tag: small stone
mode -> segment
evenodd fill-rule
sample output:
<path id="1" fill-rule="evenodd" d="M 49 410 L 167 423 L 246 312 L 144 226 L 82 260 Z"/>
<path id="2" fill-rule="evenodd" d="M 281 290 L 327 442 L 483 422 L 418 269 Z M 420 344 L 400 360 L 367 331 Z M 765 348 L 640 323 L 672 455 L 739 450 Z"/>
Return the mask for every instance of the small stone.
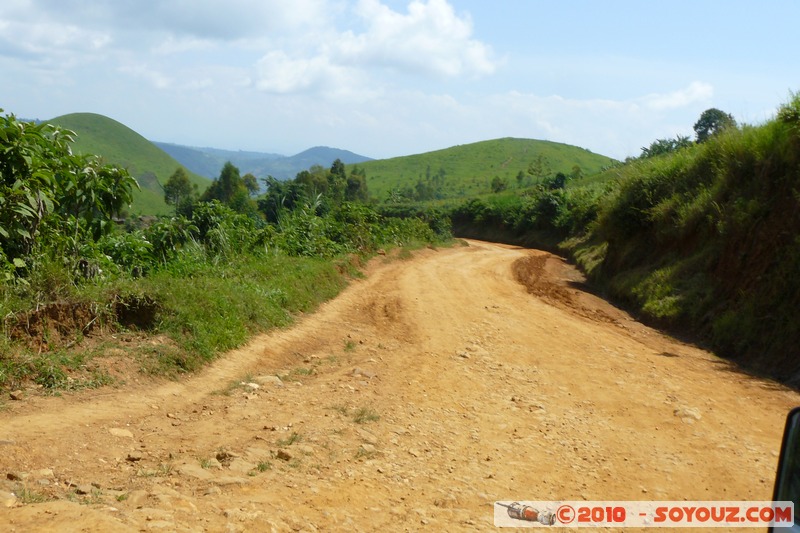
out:
<path id="1" fill-rule="evenodd" d="M 276 456 L 279 459 L 285 461 L 290 461 L 293 457 L 290 453 L 282 449 L 277 451 Z"/>
<path id="2" fill-rule="evenodd" d="M 110 428 L 109 431 L 110 434 L 117 437 L 132 438 L 133 438 L 133 435 L 130 430 L 118 428 Z"/>
<path id="3" fill-rule="evenodd" d="M 701 420 L 701 415 L 697 409 L 684 407 L 683 408 L 675 409 L 673 413 L 676 417 L 680 418 L 683 423 L 692 424 L 696 421 Z"/>
<path id="4" fill-rule="evenodd" d="M 434 506 L 441 508 L 455 508 L 460 506 L 460 503 L 458 499 L 455 495 L 451 493 L 444 497 L 434 501 Z"/>
<path id="5" fill-rule="evenodd" d="M 352 376 L 356 377 L 361 376 L 368 378 L 368 379 L 372 379 L 377 377 L 377 375 L 374 371 L 362 369 L 363 368 L 355 367 L 352 372 Z"/>
<path id="6" fill-rule="evenodd" d="M 24 394 L 22 390 L 17 390 L 9 393 L 10 400 L 19 401 L 23 400 L 24 396 Z"/>
<path id="7" fill-rule="evenodd" d="M 192 477 L 196 479 L 205 480 L 209 480 L 213 478 L 213 474 L 204 469 L 200 465 L 190 464 L 185 464 L 178 467 L 178 472 L 186 476 Z"/>
<path id="8" fill-rule="evenodd" d="M 211 486 L 203 493 L 207 496 L 218 495 L 222 493 L 222 490 L 217 486 Z"/>
<path id="9" fill-rule="evenodd" d="M 17 497 L 13 493 L 4 491 L 0 491 L 0 507 L 7 508 L 14 507 L 17 503 Z"/>
<path id="10" fill-rule="evenodd" d="M 245 383 L 245 387 L 249 388 L 253 390 L 258 390 L 260 387 L 260 385 L 256 383 L 251 382 L 249 383 Z"/>
<path id="11" fill-rule="evenodd" d="M 134 507 L 143 507 L 147 500 L 149 496 L 148 492 L 144 490 L 135 490 L 130 492 L 125 500 L 128 504 Z"/>
<path id="12" fill-rule="evenodd" d="M 240 457 L 239 455 L 233 452 L 226 450 L 221 450 L 216 455 L 216 459 L 222 463 L 229 462 L 236 458 Z"/>
<path id="13" fill-rule="evenodd" d="M 228 467 L 230 471 L 242 474 L 246 474 L 251 471 L 255 469 L 257 465 L 241 458 L 234 458 L 230 463 Z"/>
<path id="14" fill-rule="evenodd" d="M 378 440 L 376 436 L 365 430 L 361 429 L 357 429 L 356 432 L 359 437 L 365 442 L 370 444 L 374 446 L 378 444 Z"/>
<path id="15" fill-rule="evenodd" d="M 47 468 L 45 469 L 41 469 L 30 471 L 30 475 L 37 478 L 54 478 L 54 473 L 52 469 Z"/>
<path id="16" fill-rule="evenodd" d="M 281 387 L 285 384 L 283 382 L 278 376 L 270 375 L 266 375 L 264 376 L 260 376 L 253 379 L 254 383 L 262 385 L 271 385 Z"/>
<path id="17" fill-rule="evenodd" d="M 420 456 L 420 452 L 417 450 L 413 448 L 410 448 L 408 451 L 409 454 L 416 458 Z"/>
<path id="18" fill-rule="evenodd" d="M 94 489 L 94 487 L 90 484 L 80 484 L 75 488 L 76 494 L 81 495 L 87 495 L 91 494 Z"/>
<path id="19" fill-rule="evenodd" d="M 462 351 L 457 353 L 458 356 L 464 359 L 470 359 L 470 355 L 466 351 Z"/>
<path id="20" fill-rule="evenodd" d="M 370 454 L 374 453 L 376 452 L 376 448 L 374 445 L 366 443 L 362 443 L 360 446 L 360 450 L 365 453 Z"/>
<path id="21" fill-rule="evenodd" d="M 144 458 L 144 454 L 140 451 L 136 450 L 137 451 L 132 451 L 127 454 L 126 460 L 130 462 L 137 462 L 143 459 Z"/>

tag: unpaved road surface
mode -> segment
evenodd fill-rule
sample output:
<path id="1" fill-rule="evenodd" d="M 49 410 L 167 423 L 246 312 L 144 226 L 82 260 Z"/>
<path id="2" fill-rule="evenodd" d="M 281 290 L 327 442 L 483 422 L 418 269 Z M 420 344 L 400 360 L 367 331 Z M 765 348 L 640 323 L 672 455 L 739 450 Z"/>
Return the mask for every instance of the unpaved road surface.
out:
<path id="1" fill-rule="evenodd" d="M 0 419 L 0 520 L 3 531 L 484 531 L 492 529 L 494 500 L 769 500 L 785 414 L 800 401 L 799 395 L 771 382 L 746 376 L 711 354 L 657 333 L 581 289 L 579 273 L 558 258 L 541 252 L 469 240 L 469 246 L 419 251 L 409 260 L 379 258 L 344 293 L 289 329 L 262 336 L 183 382 L 129 382 L 121 388 L 5 402 Z"/>

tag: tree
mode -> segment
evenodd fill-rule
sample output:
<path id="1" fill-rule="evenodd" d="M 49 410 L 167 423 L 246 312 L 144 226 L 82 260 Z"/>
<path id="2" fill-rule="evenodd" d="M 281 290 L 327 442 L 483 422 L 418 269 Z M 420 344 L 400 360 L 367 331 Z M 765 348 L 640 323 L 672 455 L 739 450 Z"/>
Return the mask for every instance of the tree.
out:
<path id="1" fill-rule="evenodd" d="M 77 251 L 79 247 L 79 234 L 82 222 L 94 240 L 109 232 L 112 226 L 112 220 L 125 206 L 130 204 L 133 198 L 133 189 L 138 187 L 136 180 L 124 169 L 111 165 L 103 165 L 98 156 L 84 155 L 69 155 L 62 160 L 72 168 L 57 173 L 57 182 L 59 186 L 57 197 L 59 201 L 57 213 L 74 225 L 73 247 Z"/>
<path id="2" fill-rule="evenodd" d="M 326 194 L 328 189 L 328 180 L 327 175 L 329 171 L 320 165 L 314 165 L 308 169 L 300 172 L 296 175 L 295 182 L 299 184 L 303 184 L 309 196 L 315 196 L 318 194 Z"/>
<path id="3" fill-rule="evenodd" d="M 248 173 L 242 178 L 245 187 L 248 191 L 250 195 L 254 195 L 258 192 L 260 188 L 258 184 L 257 179 L 252 173 Z"/>
<path id="4" fill-rule="evenodd" d="M 369 201 L 369 196 L 366 178 L 366 173 L 364 169 L 355 165 L 347 179 L 345 194 L 345 201 L 357 201 L 365 203 Z"/>
<path id="5" fill-rule="evenodd" d="M 132 198 L 133 189 L 138 188 L 136 180 L 124 169 L 110 165 L 103 165 L 98 157 L 73 154 L 69 145 L 74 141 L 74 132 L 49 125 L 18 121 L 14 115 L 0 116 L 0 257 L 7 256 L 17 268 L 25 266 L 24 257 L 31 253 L 44 226 L 60 232 L 68 225 L 74 228 L 72 243 L 73 250 L 77 250 L 81 241 L 87 237 L 97 238 L 112 226 L 111 220 Z"/>
<path id="6" fill-rule="evenodd" d="M 678 150 L 692 145 L 693 143 L 688 136 L 679 135 L 674 139 L 658 139 L 652 143 L 651 143 L 649 147 L 642 147 L 641 159 L 645 159 L 662 155 L 674 152 Z"/>
<path id="7" fill-rule="evenodd" d="M 694 129 L 698 143 L 704 142 L 714 135 L 727 128 L 732 127 L 736 127 L 736 122 L 732 115 L 715 108 L 710 108 L 703 112 L 698 120 L 694 125 Z"/>
<path id="8" fill-rule="evenodd" d="M 258 200 L 258 208 L 264 215 L 267 221 L 274 223 L 278 222 L 282 211 L 284 210 L 291 211 L 308 201 L 307 185 L 299 179 L 300 173 L 294 181 L 280 181 L 269 175 L 264 181 L 267 189 L 263 197 Z"/>
<path id="9" fill-rule="evenodd" d="M 345 199 L 345 191 L 347 187 L 347 179 L 345 165 L 338 157 L 333 163 L 328 174 L 328 196 L 334 204 L 339 204 Z"/>
<path id="10" fill-rule="evenodd" d="M 183 167 L 179 167 L 168 179 L 163 188 L 165 201 L 169 205 L 174 205 L 177 214 L 179 207 L 191 199 L 194 190 L 187 174 Z"/>
<path id="11" fill-rule="evenodd" d="M 238 168 L 229 161 L 222 168 L 219 178 L 213 181 L 206 191 L 202 195 L 201 200 L 207 202 L 215 199 L 227 205 L 237 193 L 242 190 L 247 190 Z"/>
<path id="12" fill-rule="evenodd" d="M 530 163 L 527 172 L 530 175 L 535 178 L 543 178 L 550 174 L 550 167 L 548 158 L 547 158 L 540 154 L 534 161 Z"/>
<path id="13" fill-rule="evenodd" d="M 206 202 L 217 200 L 241 214 L 245 214 L 251 217 L 257 217 L 258 210 L 255 201 L 250 198 L 250 190 L 246 182 L 240 175 L 239 169 L 230 162 L 226 162 L 221 171 L 219 178 L 213 181 L 211 185 L 206 190 L 201 197 L 201 201 Z"/>
<path id="14" fill-rule="evenodd" d="M 542 181 L 542 185 L 545 189 L 550 190 L 564 189 L 566 187 L 567 177 L 564 173 L 558 172 L 555 176 L 551 177 L 547 177 Z"/>
<path id="15" fill-rule="evenodd" d="M 495 176 L 491 182 L 491 189 L 493 193 L 498 193 L 503 191 L 508 188 L 508 181 L 505 179 L 498 177 L 500 176 Z"/>

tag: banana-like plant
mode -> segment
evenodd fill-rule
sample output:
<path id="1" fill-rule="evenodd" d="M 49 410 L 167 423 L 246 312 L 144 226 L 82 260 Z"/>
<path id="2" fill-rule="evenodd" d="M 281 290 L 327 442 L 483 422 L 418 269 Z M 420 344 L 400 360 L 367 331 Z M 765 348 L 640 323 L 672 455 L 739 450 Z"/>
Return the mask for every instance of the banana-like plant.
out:
<path id="1" fill-rule="evenodd" d="M 72 229 L 73 252 L 77 253 L 82 242 L 87 239 L 96 240 L 110 229 L 113 216 L 132 201 L 133 190 L 139 186 L 126 170 L 112 165 L 103 165 L 97 157 L 73 154 L 70 146 L 74 141 L 75 133 L 49 124 L 18 121 L 14 115 L 1 115 L 0 120 L 0 239 L 0 250 L 16 268 L 26 267 L 25 258 L 32 252 L 44 223 L 60 229 L 69 224 Z"/>

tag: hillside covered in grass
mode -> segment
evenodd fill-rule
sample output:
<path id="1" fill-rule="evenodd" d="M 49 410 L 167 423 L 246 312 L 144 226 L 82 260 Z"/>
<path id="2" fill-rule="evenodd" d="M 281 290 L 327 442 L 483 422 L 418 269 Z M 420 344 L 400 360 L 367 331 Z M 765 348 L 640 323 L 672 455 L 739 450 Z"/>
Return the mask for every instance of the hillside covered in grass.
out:
<path id="1" fill-rule="evenodd" d="M 402 200 L 425 200 L 469 197 L 490 192 L 495 188 L 504 189 L 529 186 L 538 179 L 558 172 L 578 176 L 594 174 L 616 162 L 611 158 L 593 153 L 583 148 L 548 141 L 511 138 L 504 138 L 457 146 L 422 154 L 365 162 L 357 165 L 365 171 L 371 197 L 383 202 L 391 197 Z"/>
<path id="2" fill-rule="evenodd" d="M 503 195 L 464 203 L 451 212 L 456 234 L 561 248 L 574 257 L 597 286 L 653 322 L 692 335 L 726 357 L 795 386 L 800 385 L 800 239 L 800 96 L 796 96 L 777 112 L 777 117 L 762 125 L 726 128 L 704 141 L 655 157 L 642 157 L 614 167 L 597 176 L 562 187 L 540 187 L 523 195 Z"/>
<path id="3" fill-rule="evenodd" d="M 99 155 L 107 162 L 126 168 L 139 184 L 142 190 L 134 192 L 134 200 L 131 208 L 132 214 L 168 214 L 173 210 L 164 203 L 164 193 L 161 187 L 180 165 L 174 158 L 128 127 L 108 117 L 92 113 L 74 113 L 57 117 L 46 122 L 74 131 L 77 135 L 73 149 L 78 153 Z M 210 180 L 189 172 L 189 179 L 202 191 L 208 186 Z"/>

